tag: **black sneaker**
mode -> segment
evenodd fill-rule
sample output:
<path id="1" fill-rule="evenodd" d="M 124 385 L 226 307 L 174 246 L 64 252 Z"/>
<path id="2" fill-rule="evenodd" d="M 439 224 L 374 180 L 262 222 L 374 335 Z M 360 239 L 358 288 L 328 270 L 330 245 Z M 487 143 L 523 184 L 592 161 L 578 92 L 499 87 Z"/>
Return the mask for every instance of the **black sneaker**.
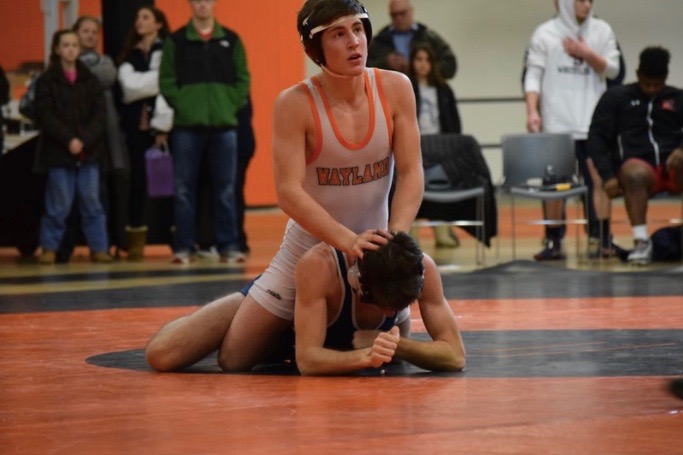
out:
<path id="1" fill-rule="evenodd" d="M 676 379 L 671 382 L 670 387 L 671 392 L 677 397 L 682 400 L 683 400 L 683 378 L 679 378 L 681 379 Z"/>
<path id="2" fill-rule="evenodd" d="M 560 241 L 548 240 L 545 247 L 542 251 L 535 255 L 534 256 L 535 261 L 561 260 L 567 259 L 565 258 L 567 257 L 563 254 Z"/>
<path id="3" fill-rule="evenodd" d="M 612 243 L 609 247 L 602 246 L 596 249 L 598 250 L 591 249 L 589 256 L 592 259 L 596 259 L 600 258 L 604 259 L 617 258 L 621 258 L 619 252 L 620 248 L 616 244 Z"/>

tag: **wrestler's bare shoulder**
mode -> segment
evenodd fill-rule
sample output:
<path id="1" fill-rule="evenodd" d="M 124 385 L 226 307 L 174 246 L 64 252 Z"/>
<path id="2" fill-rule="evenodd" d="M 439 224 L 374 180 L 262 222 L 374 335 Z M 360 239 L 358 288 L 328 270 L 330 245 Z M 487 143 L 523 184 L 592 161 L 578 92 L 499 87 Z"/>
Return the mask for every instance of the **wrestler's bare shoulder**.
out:
<path id="1" fill-rule="evenodd" d="M 397 89 L 404 90 L 410 88 L 412 92 L 412 87 L 411 83 L 409 79 L 405 74 L 395 71 L 390 70 L 378 69 L 381 80 L 384 86 L 386 91 L 389 92 Z"/>
<path id="2" fill-rule="evenodd" d="M 279 93 L 275 101 L 276 108 L 294 109 L 302 106 L 308 106 L 307 98 L 308 96 L 308 90 L 303 84 L 299 83 L 283 90 Z"/>
<path id="3" fill-rule="evenodd" d="M 334 263 L 334 258 L 333 251 L 330 246 L 322 242 L 317 244 L 311 248 L 303 255 L 301 260 L 304 260 L 314 263 L 318 266 L 320 266 L 325 263 Z"/>
<path id="4" fill-rule="evenodd" d="M 302 274 L 309 279 L 314 276 L 316 282 L 336 281 L 333 279 L 337 276 L 336 259 L 333 249 L 328 245 L 321 242 L 304 253 L 297 265 L 297 273 Z"/>
<path id="5" fill-rule="evenodd" d="M 410 102 L 414 100 L 414 94 L 410 80 L 407 76 L 399 72 L 379 69 L 379 77 L 383 91 L 388 102 L 390 109 L 394 112 L 401 112 L 402 108 L 410 108 Z"/>
<path id="6" fill-rule="evenodd" d="M 431 270 L 432 271 L 436 271 L 437 274 L 438 272 L 438 267 L 436 263 L 432 257 L 425 253 L 423 253 L 423 263 L 425 267 L 426 268 Z"/>

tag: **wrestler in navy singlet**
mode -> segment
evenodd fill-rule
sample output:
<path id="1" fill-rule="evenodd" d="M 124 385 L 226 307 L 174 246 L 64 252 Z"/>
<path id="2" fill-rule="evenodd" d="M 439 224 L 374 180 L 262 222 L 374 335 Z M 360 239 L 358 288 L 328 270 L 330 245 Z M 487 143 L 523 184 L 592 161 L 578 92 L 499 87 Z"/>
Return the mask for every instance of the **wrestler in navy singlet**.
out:
<path id="1" fill-rule="evenodd" d="M 356 323 L 353 305 L 353 292 L 348 282 L 346 260 L 345 256 L 341 251 L 334 249 L 340 279 L 343 286 L 342 299 L 342 307 L 335 320 L 328 324 L 326 337 L 324 345 L 327 348 L 339 350 L 348 350 L 353 349 L 352 342 L 354 332 L 359 329 Z M 384 316 L 381 324 L 374 329 L 382 331 L 389 331 L 396 323 L 397 318 L 398 312 L 391 317 Z"/>

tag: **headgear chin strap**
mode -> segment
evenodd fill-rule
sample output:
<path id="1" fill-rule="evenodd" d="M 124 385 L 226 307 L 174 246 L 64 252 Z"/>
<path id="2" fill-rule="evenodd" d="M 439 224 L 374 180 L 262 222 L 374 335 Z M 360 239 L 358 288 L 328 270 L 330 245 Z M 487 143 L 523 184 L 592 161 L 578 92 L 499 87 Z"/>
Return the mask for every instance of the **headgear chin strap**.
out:
<path id="1" fill-rule="evenodd" d="M 332 77 L 340 79 L 350 79 L 356 76 L 353 76 L 340 74 L 333 71 L 328 68 L 324 64 L 320 64 L 321 69 L 327 74 L 331 76 Z"/>

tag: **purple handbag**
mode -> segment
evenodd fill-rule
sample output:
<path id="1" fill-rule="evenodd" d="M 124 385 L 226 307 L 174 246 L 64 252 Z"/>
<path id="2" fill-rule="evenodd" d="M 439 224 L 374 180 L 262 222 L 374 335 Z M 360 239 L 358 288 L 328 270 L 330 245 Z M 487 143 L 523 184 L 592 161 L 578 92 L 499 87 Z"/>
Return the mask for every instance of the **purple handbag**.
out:
<path id="1" fill-rule="evenodd" d="M 149 198 L 154 198 L 169 197 L 174 195 L 174 182 L 173 161 L 166 145 L 161 148 L 157 146 L 153 146 L 145 152 L 145 162 L 147 182 L 147 190 Z"/>

